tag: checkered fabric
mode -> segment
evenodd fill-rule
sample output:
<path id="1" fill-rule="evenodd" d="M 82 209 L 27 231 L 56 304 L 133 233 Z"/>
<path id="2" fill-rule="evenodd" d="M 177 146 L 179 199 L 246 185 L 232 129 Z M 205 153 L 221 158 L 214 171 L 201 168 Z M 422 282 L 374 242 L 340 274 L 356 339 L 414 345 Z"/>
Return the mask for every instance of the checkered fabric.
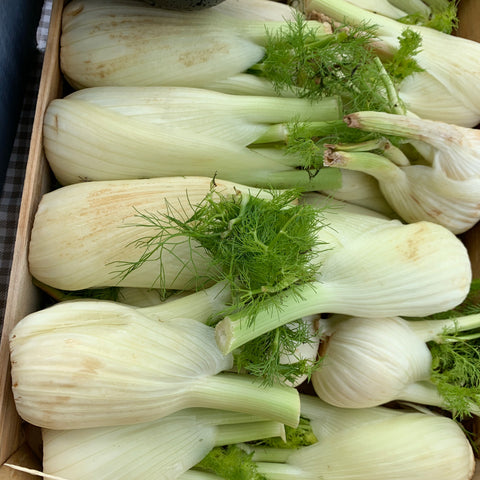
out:
<path id="1" fill-rule="evenodd" d="M 1 321 L 0 333 L 2 329 L 5 307 L 16 232 L 18 215 L 20 208 L 25 171 L 29 151 L 29 147 L 41 72 L 43 57 L 45 50 L 52 5 L 52 0 L 45 0 L 39 24 L 37 30 L 37 47 L 27 81 L 22 110 L 18 125 L 15 139 L 0 199 L 0 317 Z"/>

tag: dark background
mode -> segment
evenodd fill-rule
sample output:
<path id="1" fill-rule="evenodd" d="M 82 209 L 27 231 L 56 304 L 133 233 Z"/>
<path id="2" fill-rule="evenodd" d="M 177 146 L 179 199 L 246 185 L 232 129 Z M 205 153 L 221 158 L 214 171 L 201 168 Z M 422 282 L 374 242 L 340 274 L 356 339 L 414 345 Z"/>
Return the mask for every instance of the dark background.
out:
<path id="1" fill-rule="evenodd" d="M 14 140 L 23 100 L 27 78 L 36 47 L 36 30 L 40 17 L 43 2 L 39 0 L 0 0 L 0 130 L 1 134 L 0 143 L 0 192 L 4 182 L 7 168 Z"/>

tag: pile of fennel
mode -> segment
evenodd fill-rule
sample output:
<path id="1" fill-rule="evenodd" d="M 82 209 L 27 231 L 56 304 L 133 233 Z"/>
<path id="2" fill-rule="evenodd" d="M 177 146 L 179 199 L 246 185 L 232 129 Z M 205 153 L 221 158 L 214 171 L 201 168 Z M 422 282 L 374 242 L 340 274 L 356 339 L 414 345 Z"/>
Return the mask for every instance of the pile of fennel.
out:
<path id="1" fill-rule="evenodd" d="M 480 413 L 480 381 L 465 368 L 453 386 L 439 377 L 437 351 L 445 343 L 474 345 L 477 315 L 425 320 L 462 305 L 472 284 L 472 267 L 467 250 L 457 235 L 473 227 L 478 220 L 477 136 L 473 127 L 479 120 L 476 88 L 457 92 L 479 76 L 473 65 L 453 76 L 439 65 L 436 42 L 475 57 L 478 46 L 435 30 L 423 19 L 440 16 L 444 1 L 374 2 L 383 16 L 369 12 L 369 0 L 310 0 L 302 14 L 283 3 L 266 0 L 225 0 L 213 8 L 192 12 L 164 11 L 142 0 L 72 0 L 64 8 L 61 54 L 62 73 L 75 91 L 51 102 L 44 116 L 43 135 L 46 157 L 60 186 L 41 198 L 31 234 L 28 263 L 34 281 L 59 302 L 25 316 L 9 335 L 12 383 L 16 408 L 22 419 L 43 429 L 43 474 L 63 479 L 158 478 L 167 480 L 394 479 L 470 480 L 474 470 L 473 449 L 458 422 Z M 418 404 L 416 412 L 379 406 L 398 400 L 434 406 L 442 413 L 434 415 Z M 424 88 L 444 99 L 433 107 Z M 93 291 L 117 294 L 109 300 L 95 298 Z M 308 436 L 293 446 L 288 435 Z M 464 350 L 457 349 L 463 363 L 472 360 Z M 299 394 L 302 384 L 312 395 Z"/>

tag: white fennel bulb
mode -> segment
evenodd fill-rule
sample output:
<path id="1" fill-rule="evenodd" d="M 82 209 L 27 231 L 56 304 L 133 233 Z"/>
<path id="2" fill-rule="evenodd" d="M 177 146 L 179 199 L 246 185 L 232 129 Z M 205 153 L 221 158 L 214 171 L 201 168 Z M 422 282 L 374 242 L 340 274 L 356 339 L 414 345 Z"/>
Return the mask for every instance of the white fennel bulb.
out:
<path id="1" fill-rule="evenodd" d="M 216 325 L 216 336 L 218 345 L 223 352 L 228 352 L 266 332 L 306 315 L 325 313 L 332 313 L 376 317 L 400 315 L 409 316 L 422 316 L 450 309 L 462 302 L 468 293 L 472 275 L 470 261 L 466 248 L 454 234 L 440 225 L 424 221 L 411 224 L 404 224 L 397 220 L 386 220 L 379 215 L 350 215 L 347 209 L 325 209 L 324 218 L 325 227 L 317 234 L 327 242 L 325 250 L 319 253 L 316 259 L 320 265 L 315 280 L 299 287 L 296 292 L 290 289 L 279 293 L 271 302 L 266 301 L 262 309 L 256 312 L 255 322 L 248 322 L 242 312 L 227 316 Z M 356 217 L 357 221 L 348 221 Z"/>
<path id="2" fill-rule="evenodd" d="M 293 388 L 282 386 L 265 387 L 252 378 L 223 372 L 232 368 L 234 359 L 229 355 L 225 356 L 216 347 L 213 328 L 191 319 L 162 322 L 144 315 L 137 309 L 109 301 L 80 301 L 62 302 L 24 317 L 14 328 L 9 336 L 11 357 L 13 393 L 16 407 L 20 416 L 31 424 L 50 429 L 71 429 L 141 423 L 156 420 L 186 408 L 196 407 L 221 409 L 246 413 L 296 426 L 299 416 L 298 392 Z"/>
<path id="3" fill-rule="evenodd" d="M 429 73 L 425 71 L 405 78 L 402 82 L 399 88 L 399 93 L 406 109 L 410 112 L 415 111 L 416 115 L 424 119 L 428 119 L 436 121 L 440 120 L 447 121 L 452 124 L 467 127 L 475 127 L 479 121 L 478 111 L 474 108 L 468 105 L 461 104 L 453 97 L 449 93 L 447 87 L 441 83 L 435 81 Z"/>
<path id="4" fill-rule="evenodd" d="M 406 25 L 394 19 L 374 13 L 354 5 L 346 0 L 308 0 L 307 5 L 307 11 L 316 10 L 339 21 L 359 25 L 367 23 L 376 27 L 376 36 L 386 52 L 398 49 L 399 44 L 398 38 L 407 27 L 420 34 L 422 40 L 421 47 L 414 57 L 418 64 L 429 76 L 429 80 L 444 87 L 445 94 L 449 95 L 459 108 L 465 107 L 467 111 L 469 117 L 473 108 L 477 116 L 476 120 L 469 125 L 463 125 L 472 127 L 480 121 L 480 68 L 478 64 L 478 58 L 480 54 L 480 46 L 478 42 L 444 33 L 428 27 L 417 25 Z M 452 106 L 448 106 L 443 112 L 438 112 L 438 104 L 434 108 L 439 114 L 435 120 L 449 122 Z M 408 89 L 412 90 L 415 86 L 415 79 L 421 77 L 424 72 L 413 73 L 409 81 Z M 432 90 L 433 94 L 428 97 L 432 105 L 437 102 L 437 88 L 434 84 Z M 421 78 L 418 88 L 424 91 L 425 78 Z M 415 106 L 412 102 L 409 109 L 415 114 Z M 400 84 L 399 98 L 402 99 Z"/>
<path id="5" fill-rule="evenodd" d="M 321 351 L 323 359 L 321 367 L 312 374 L 312 383 L 319 398 L 337 407 L 350 408 L 364 408 L 376 406 L 401 398 L 407 400 L 404 393 L 409 385 L 418 381 L 429 380 L 431 373 L 431 355 L 425 342 L 414 334 L 406 322 L 399 318 L 363 318 L 351 317 L 346 319 L 336 320 L 322 320 L 319 327 L 324 343 Z"/>
<path id="6" fill-rule="evenodd" d="M 29 266 L 31 274 L 38 280 L 59 289 L 72 290 L 110 286 L 119 286 L 189 290 L 203 284 L 211 268 L 210 262 L 200 249 L 180 239 L 173 252 L 165 249 L 154 256 L 124 278 L 118 272 L 123 269 L 118 262 L 137 262 L 144 251 L 135 241 L 151 234 L 151 227 L 138 225 L 143 222 L 136 216 L 140 212 L 148 212 L 160 215 L 168 213 L 181 216 L 190 215 L 194 208 L 210 191 L 212 179 L 201 177 L 174 177 L 170 178 L 100 182 L 87 182 L 60 188 L 44 195 L 40 202 L 33 225 L 29 252 Z M 236 188 L 246 190 L 238 184 L 216 180 L 216 191 L 225 195 L 233 194 Z M 184 266 L 187 258 L 194 259 L 195 270 Z"/>
<path id="7" fill-rule="evenodd" d="M 43 451 L 43 473 L 71 480 L 99 478 L 104 480 L 141 478 L 146 480 L 151 479 L 174 480 L 198 463 L 216 446 L 255 440 L 283 435 L 283 425 L 276 422 L 263 421 L 254 416 L 204 408 L 205 409 L 186 409 L 155 421 L 139 424 L 65 430 L 42 429 Z"/>
<path id="8" fill-rule="evenodd" d="M 353 317 L 321 319 L 319 328 L 323 341 L 321 352 L 323 358 L 322 367 L 312 374 L 312 383 L 318 396 L 330 404 L 346 408 L 363 408 L 376 406 L 396 400 L 402 400 L 440 407 L 451 412 L 460 419 L 480 413 L 480 400 L 478 394 L 478 363 L 475 346 L 468 341 L 475 339 L 475 330 L 480 323 L 480 314 L 471 314 L 443 319 L 428 320 L 424 319 L 406 320 L 400 317 L 382 318 Z"/>
<path id="9" fill-rule="evenodd" d="M 289 447 L 281 449 L 244 446 L 256 465 L 259 473 L 272 480 L 381 480 L 388 479 L 409 480 L 470 480 L 475 470 L 475 458 L 472 447 L 459 424 L 450 418 L 434 414 L 377 407 L 361 409 L 353 409 L 332 407 L 317 398 L 301 395 L 302 416 L 308 420 L 317 441 L 307 446 L 296 448 Z"/>
<path id="10" fill-rule="evenodd" d="M 449 123 L 418 118 L 410 116 L 390 114 L 383 112 L 358 112 L 345 116 L 345 121 L 350 127 L 390 135 L 395 135 L 407 141 L 411 141 L 414 146 L 425 144 L 430 148 L 425 160 L 438 167 L 450 178 L 457 180 L 466 180 L 478 177 L 480 173 L 480 164 L 478 153 L 480 146 L 480 133 L 477 129 L 462 127 Z"/>
<path id="11" fill-rule="evenodd" d="M 217 115 L 210 123 L 208 111 L 204 120 L 205 129 L 201 132 L 189 127 L 189 123 L 165 125 L 144 121 L 137 116 L 125 115 L 117 111 L 83 100 L 84 95 L 80 95 L 81 99 L 57 99 L 50 103 L 45 116 L 43 136 L 46 155 L 55 177 L 63 185 L 89 180 L 133 179 L 171 176 L 194 175 L 212 177 L 216 175 L 222 179 L 259 187 L 285 188 L 294 186 L 312 190 L 338 187 L 341 183 L 339 173 L 321 169 L 317 176 L 312 177 L 309 171 L 297 168 L 303 163 L 296 156 L 282 155 L 281 161 L 258 152 L 243 145 L 244 141 L 230 141 L 235 129 L 239 132 L 239 138 L 253 138 L 262 134 L 265 128 L 259 129 L 251 120 L 249 124 L 238 124 L 238 119 L 230 115 L 231 122 L 224 125 Z M 335 99 L 332 103 L 334 115 L 338 115 L 338 105 Z M 279 99 L 275 100 L 297 103 L 296 99 Z M 269 97 L 264 100 L 270 104 Z"/>
<path id="12" fill-rule="evenodd" d="M 263 42 L 266 26 L 272 29 L 285 23 L 285 19 L 292 18 L 291 9 L 275 2 L 263 1 L 249 2 L 243 6 L 235 0 L 227 0 L 215 7 L 199 11 L 171 11 L 153 7 L 146 2 L 122 1 L 74 0 L 67 5 L 63 13 L 60 57 L 62 71 L 70 83 L 76 88 L 105 85 L 170 85 L 201 86 L 216 79 L 229 77 L 242 72 L 260 60 L 264 54 Z"/>
<path id="13" fill-rule="evenodd" d="M 480 213 L 478 206 L 480 199 L 480 176 L 461 180 L 450 178 L 438 163 L 432 166 L 415 164 L 403 166 L 398 166 L 381 154 L 366 152 L 345 152 L 332 150 L 325 151 L 324 166 L 339 168 L 343 171 L 357 171 L 370 175 L 377 180 L 383 197 L 397 215 L 406 222 L 411 223 L 421 221 L 433 222 L 443 226 L 456 234 L 462 233 L 473 227 L 480 218 Z"/>
<path id="14" fill-rule="evenodd" d="M 199 88 L 177 87 L 167 87 L 96 87 L 79 90 L 56 102 L 72 100 L 81 100 L 121 114 L 128 118 L 133 118 L 165 127 L 176 126 L 201 134 L 206 134 L 244 146 L 254 143 L 273 124 L 291 122 L 292 120 L 306 122 L 335 120 L 340 118 L 341 110 L 338 98 L 331 97 L 314 103 L 307 99 L 244 95 L 231 95 Z"/>
<path id="15" fill-rule="evenodd" d="M 473 475 L 475 464 L 472 448 L 462 430 L 457 423 L 445 417 L 426 415 L 419 413 L 407 413 L 381 421 L 368 423 L 330 436 L 329 438 L 312 445 L 294 451 L 288 458 L 287 464 L 301 469 L 302 474 L 296 478 L 312 478 L 316 480 L 383 480 L 387 478 L 396 478 L 404 480 L 469 480 Z M 264 472 L 268 475 L 268 464 L 263 464 L 265 468 Z"/>

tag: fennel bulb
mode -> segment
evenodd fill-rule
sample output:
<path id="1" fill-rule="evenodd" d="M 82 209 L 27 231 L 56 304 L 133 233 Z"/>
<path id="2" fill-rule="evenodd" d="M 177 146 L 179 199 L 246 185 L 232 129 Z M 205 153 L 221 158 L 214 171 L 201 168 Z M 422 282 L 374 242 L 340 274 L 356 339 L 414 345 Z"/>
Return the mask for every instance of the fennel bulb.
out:
<path id="1" fill-rule="evenodd" d="M 480 177 L 472 177 L 467 179 L 459 180 L 449 177 L 443 170 L 439 163 L 432 166 L 416 164 L 402 166 L 398 166 L 383 155 L 369 152 L 345 152 L 334 148 L 325 151 L 324 165 L 348 171 L 357 171 L 370 175 L 377 180 L 384 198 L 398 216 L 406 222 L 430 221 L 441 225 L 456 234 L 462 233 L 473 227 L 480 218 L 480 213 L 478 206 L 480 199 Z"/>
<path id="2" fill-rule="evenodd" d="M 338 313 L 373 317 L 397 315 L 419 316 L 417 312 L 423 311 L 423 315 L 446 310 L 462 302 L 467 295 L 471 279 L 471 266 L 465 247 L 455 235 L 445 228 L 430 222 L 422 222 L 406 225 L 396 220 L 387 220 L 370 215 L 355 215 L 341 209 L 326 209 L 323 213 L 325 227 L 319 231 L 318 236 L 327 242 L 327 249 L 318 255 L 317 260 L 320 265 L 314 279 L 299 286 L 295 291 L 287 289 L 264 301 L 261 309 L 255 310 L 254 321 L 249 321 L 249 313 L 240 311 L 227 316 L 216 325 L 216 338 L 221 351 L 226 353 L 279 326 L 306 315 L 322 313 Z"/>
<path id="3" fill-rule="evenodd" d="M 428 79 L 443 86 L 454 104 L 460 108 L 465 107 L 467 111 L 465 121 L 461 123 L 462 126 L 473 127 L 480 121 L 480 71 L 478 65 L 478 58 L 480 54 L 480 45 L 474 41 L 444 33 L 431 28 L 418 25 L 408 25 L 409 29 L 420 34 L 422 40 L 421 49 L 413 56 L 424 72 L 413 73 L 408 79 L 408 90 L 414 88 L 415 79 L 427 74 Z M 378 39 L 374 47 L 384 50 L 387 55 L 398 48 L 398 37 L 407 26 L 398 21 L 369 11 L 352 4 L 345 0 L 309 0 L 306 7 L 308 11 L 318 11 L 339 21 L 354 25 L 369 23 L 376 26 L 376 32 Z M 440 113 L 436 105 L 428 118 L 446 122 L 450 122 L 450 107 Z M 434 94 L 427 99 L 433 106 L 437 103 L 436 87 L 432 86 Z M 472 107 L 478 116 L 475 121 L 471 123 L 471 112 Z M 416 113 L 414 103 L 410 103 L 407 107 L 411 112 Z M 402 85 L 399 85 L 399 96 L 402 100 Z M 424 89 L 423 83 L 426 79 L 421 79 L 419 88 Z M 427 113 L 422 106 L 422 114 L 425 118 Z"/>
<path id="4" fill-rule="evenodd" d="M 346 479 L 367 480 L 396 479 L 400 480 L 421 479 L 469 480 L 475 471 L 475 460 L 472 447 L 460 426 L 453 420 L 427 411 L 423 413 L 409 409 L 395 409 L 380 407 L 353 409 L 334 407 L 312 396 L 301 395 L 301 409 L 302 423 L 295 429 L 287 429 L 286 443 L 280 446 L 273 438 L 252 445 L 244 444 L 237 446 L 238 462 L 251 463 L 251 468 L 259 475 L 251 478 L 278 480 L 342 480 Z M 220 467 L 216 473 L 223 474 Z"/>
<path id="5" fill-rule="evenodd" d="M 401 97 L 406 109 L 411 112 L 414 111 L 418 117 L 425 119 L 448 122 L 448 123 L 465 127 L 471 127 L 476 126 L 479 120 L 478 112 L 473 106 L 461 104 L 454 98 L 450 95 L 447 87 L 441 83 L 435 81 L 430 73 L 425 71 L 420 74 L 408 77 L 403 80 L 401 86 Z"/>
<path id="6" fill-rule="evenodd" d="M 450 178 L 457 180 L 466 180 L 478 177 L 480 173 L 480 164 L 478 156 L 480 145 L 480 133 L 477 129 L 463 127 L 447 123 L 400 115 L 393 115 L 382 112 L 357 112 L 345 117 L 345 121 L 350 127 L 384 134 L 397 136 L 419 149 L 425 161 L 439 168 Z"/>
<path id="7" fill-rule="evenodd" d="M 339 188 L 330 190 L 326 188 L 320 192 L 337 200 L 357 205 L 375 211 L 392 218 L 397 215 L 386 201 L 377 181 L 373 176 L 366 173 L 353 170 L 345 169 L 341 171 L 342 175 L 342 184 Z"/>
<path id="8" fill-rule="evenodd" d="M 273 125 L 295 121 L 302 122 L 317 122 L 341 119 L 341 105 L 336 97 L 325 98 L 314 103 L 307 99 L 274 97 L 270 96 L 232 95 L 199 88 L 177 87 L 167 87 L 97 87 L 84 89 L 71 93 L 60 101 L 81 100 L 111 111 L 119 113 L 127 117 L 166 127 L 177 126 L 196 133 L 209 135 L 244 146 L 254 143 Z"/>
<path id="9" fill-rule="evenodd" d="M 307 99 L 229 95 L 197 88 L 163 87 L 97 87 L 76 92 L 63 99 L 57 99 L 50 103 L 45 114 L 43 135 L 45 152 L 50 166 L 58 181 L 64 185 L 87 180 L 106 180 L 184 175 L 217 176 L 222 179 L 261 187 L 300 186 L 306 189 L 335 188 L 342 183 L 338 172 L 318 171 L 319 166 L 309 167 L 303 158 L 278 147 L 277 143 L 285 142 L 289 135 L 288 121 L 313 122 L 320 132 L 329 122 L 340 119 L 340 106 L 337 98 L 326 98 L 313 104 Z M 280 154 L 272 156 L 267 149 L 246 148 L 251 143 L 272 141 Z M 276 131 L 273 139 L 265 140 L 272 130 Z"/>
<path id="10" fill-rule="evenodd" d="M 478 361 L 473 342 L 474 336 L 470 338 L 462 332 L 475 329 L 480 322 L 478 313 L 444 320 L 406 320 L 400 317 L 382 318 L 369 318 L 355 317 L 323 319 L 319 321 L 325 342 L 321 351 L 324 358 L 321 367 L 312 374 L 312 383 L 317 394 L 321 399 L 337 407 L 352 408 L 362 408 L 376 406 L 395 400 L 411 401 L 441 407 L 461 418 L 480 414 L 480 385 L 478 381 Z"/>
<path id="11" fill-rule="evenodd" d="M 143 252 L 144 245 L 135 243 L 141 238 L 150 236 L 153 227 L 141 227 L 137 212 L 149 212 L 153 214 L 187 216 L 191 214 L 194 208 L 210 191 L 212 179 L 201 177 L 172 177 L 157 179 L 129 180 L 106 182 L 87 182 L 60 188 L 43 195 L 36 213 L 30 241 L 29 258 L 29 268 L 33 277 L 46 284 L 64 290 L 80 290 L 93 287 L 120 286 L 189 290 L 203 286 L 207 280 L 210 263 L 201 250 L 187 240 L 183 242 L 179 236 L 174 250 L 160 250 L 152 253 L 151 261 L 146 261 L 124 278 L 119 273 L 119 262 L 134 263 L 138 261 Z M 216 191 L 225 194 L 234 194 L 236 188 L 245 191 L 245 187 L 216 179 Z M 193 270 L 185 265 L 185 258 L 190 258 L 194 265 Z"/>
<path id="12" fill-rule="evenodd" d="M 201 86 L 212 81 L 241 73 L 264 57 L 263 41 L 266 27 L 273 29 L 284 24 L 286 19 L 292 18 L 292 9 L 276 2 L 258 0 L 245 2 L 226 0 L 219 5 L 203 11 L 187 12 L 174 12 L 153 7 L 144 2 L 122 1 L 74 0 L 67 5 L 63 13 L 60 57 L 62 72 L 75 89 L 105 85 L 165 85 Z"/>
<path id="13" fill-rule="evenodd" d="M 405 413 L 380 420 L 368 422 L 330 435 L 314 444 L 285 452 L 283 462 L 270 462 L 268 450 L 258 453 L 254 452 L 252 459 L 256 462 L 258 472 L 270 480 L 354 480 L 383 480 L 393 478 L 401 480 L 470 480 L 476 467 L 472 448 L 462 430 L 457 423 L 445 417 L 415 413 Z"/>
<path id="14" fill-rule="evenodd" d="M 174 480 L 201 461 L 215 446 L 258 440 L 272 436 L 283 436 L 283 425 L 276 422 L 264 421 L 254 416 L 215 410 L 205 409 L 186 409 L 158 420 L 146 423 L 108 427 L 84 428 L 73 430 L 58 430 L 42 429 L 43 451 L 43 471 L 48 474 L 72 480 L 99 478 L 103 480 L 112 479 L 130 479 L 134 478 Z"/>
<path id="15" fill-rule="evenodd" d="M 232 356 L 222 354 L 216 347 L 213 328 L 190 319 L 162 322 L 144 315 L 137 309 L 110 301 L 79 300 L 59 303 L 26 316 L 15 326 L 9 337 L 11 357 L 13 393 L 16 407 L 20 416 L 33 425 L 58 430 L 141 423 L 156 420 L 186 408 L 198 407 L 237 411 L 295 426 L 299 417 L 299 398 L 296 389 L 284 386 L 263 387 L 251 377 L 225 373 L 233 364 Z"/>
<path id="16" fill-rule="evenodd" d="M 414 334 L 406 321 L 398 317 L 382 318 L 349 317 L 337 320 L 334 316 L 332 320 L 322 320 L 319 327 L 324 342 L 321 352 L 323 359 L 321 368 L 312 375 L 312 383 L 319 398 L 337 407 L 352 408 L 364 408 L 376 406 L 398 399 L 410 400 L 408 396 L 408 388 L 411 384 L 429 379 L 431 374 L 431 355 L 425 342 Z"/>

